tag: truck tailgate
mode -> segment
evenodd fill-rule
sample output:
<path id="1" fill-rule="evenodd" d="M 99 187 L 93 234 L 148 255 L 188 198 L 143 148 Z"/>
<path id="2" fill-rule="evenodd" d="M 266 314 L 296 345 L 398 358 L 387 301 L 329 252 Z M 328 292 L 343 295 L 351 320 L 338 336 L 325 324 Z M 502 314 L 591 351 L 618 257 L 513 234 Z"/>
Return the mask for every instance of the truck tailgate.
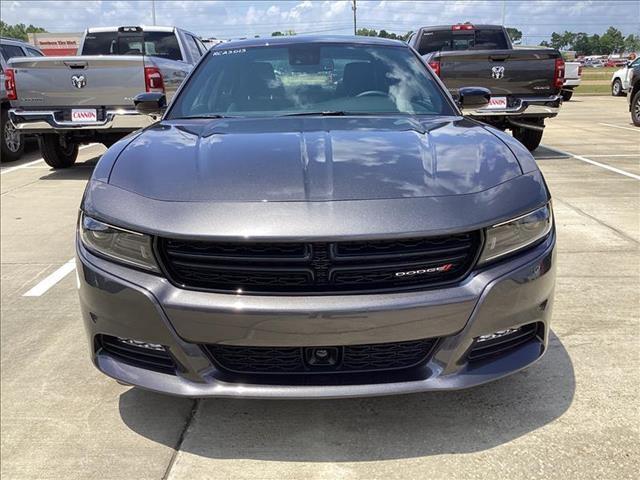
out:
<path id="1" fill-rule="evenodd" d="M 54 107 L 71 107 L 132 106 L 135 95 L 145 91 L 144 68 L 144 56 L 71 56 L 67 57 L 24 57 L 12 59 L 8 65 L 14 69 L 18 99 L 13 105 L 26 109 L 38 109 Z"/>
<path id="2" fill-rule="evenodd" d="M 434 55 L 433 60 L 440 60 L 440 76 L 449 90 L 453 90 L 467 86 L 480 86 L 490 89 L 493 95 L 550 95 L 558 92 L 558 88 L 554 85 L 555 61 L 559 56 L 555 51 L 547 49 L 486 50 L 451 52 L 441 52 Z"/>

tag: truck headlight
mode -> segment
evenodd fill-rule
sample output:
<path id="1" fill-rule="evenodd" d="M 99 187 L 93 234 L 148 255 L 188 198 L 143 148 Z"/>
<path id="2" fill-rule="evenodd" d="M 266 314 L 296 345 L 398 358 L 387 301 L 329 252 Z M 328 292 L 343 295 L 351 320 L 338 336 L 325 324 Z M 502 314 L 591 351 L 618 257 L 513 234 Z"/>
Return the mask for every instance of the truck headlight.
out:
<path id="1" fill-rule="evenodd" d="M 527 247 L 546 237 L 552 229 L 553 223 L 553 217 L 550 203 L 539 209 L 511 220 L 493 226 L 487 229 L 484 248 L 479 260 L 479 264 L 483 264 L 518 251 Z"/>
<path id="2" fill-rule="evenodd" d="M 161 272 L 154 258 L 151 237 L 147 235 L 115 227 L 92 218 L 82 213 L 79 226 L 80 238 L 84 246 L 90 251 L 100 256 L 106 257 L 120 263 L 155 272 Z"/>

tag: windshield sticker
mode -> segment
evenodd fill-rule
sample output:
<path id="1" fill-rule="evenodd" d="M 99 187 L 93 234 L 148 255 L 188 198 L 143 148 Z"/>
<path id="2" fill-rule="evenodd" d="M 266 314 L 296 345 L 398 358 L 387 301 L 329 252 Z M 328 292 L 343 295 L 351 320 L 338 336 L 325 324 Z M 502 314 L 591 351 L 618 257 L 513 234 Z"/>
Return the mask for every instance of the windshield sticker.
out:
<path id="1" fill-rule="evenodd" d="M 218 50 L 214 50 L 212 54 L 213 56 L 226 55 L 237 54 L 241 54 L 246 53 L 246 49 L 244 48 L 240 48 L 242 49 L 238 49 Z"/>

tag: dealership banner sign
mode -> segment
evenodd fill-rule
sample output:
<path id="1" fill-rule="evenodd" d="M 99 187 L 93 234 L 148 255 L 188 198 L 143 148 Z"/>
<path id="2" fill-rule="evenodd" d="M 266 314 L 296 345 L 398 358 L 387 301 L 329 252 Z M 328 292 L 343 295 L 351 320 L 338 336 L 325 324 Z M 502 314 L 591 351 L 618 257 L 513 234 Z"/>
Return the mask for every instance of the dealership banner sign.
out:
<path id="1" fill-rule="evenodd" d="M 81 41 L 82 33 L 39 33 L 37 34 L 29 33 L 29 42 L 40 48 L 46 56 L 61 56 L 76 55 Z"/>

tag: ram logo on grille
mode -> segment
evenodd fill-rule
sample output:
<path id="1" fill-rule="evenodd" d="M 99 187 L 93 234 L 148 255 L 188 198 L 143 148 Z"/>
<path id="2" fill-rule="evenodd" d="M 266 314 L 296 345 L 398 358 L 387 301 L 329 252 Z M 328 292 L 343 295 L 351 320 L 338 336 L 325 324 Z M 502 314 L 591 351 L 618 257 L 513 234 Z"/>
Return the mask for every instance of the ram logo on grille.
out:
<path id="1" fill-rule="evenodd" d="M 437 267 L 433 267 L 413 270 L 397 272 L 395 274 L 396 277 L 404 277 L 434 273 L 447 272 L 453 268 L 453 263 L 448 263 Z"/>

